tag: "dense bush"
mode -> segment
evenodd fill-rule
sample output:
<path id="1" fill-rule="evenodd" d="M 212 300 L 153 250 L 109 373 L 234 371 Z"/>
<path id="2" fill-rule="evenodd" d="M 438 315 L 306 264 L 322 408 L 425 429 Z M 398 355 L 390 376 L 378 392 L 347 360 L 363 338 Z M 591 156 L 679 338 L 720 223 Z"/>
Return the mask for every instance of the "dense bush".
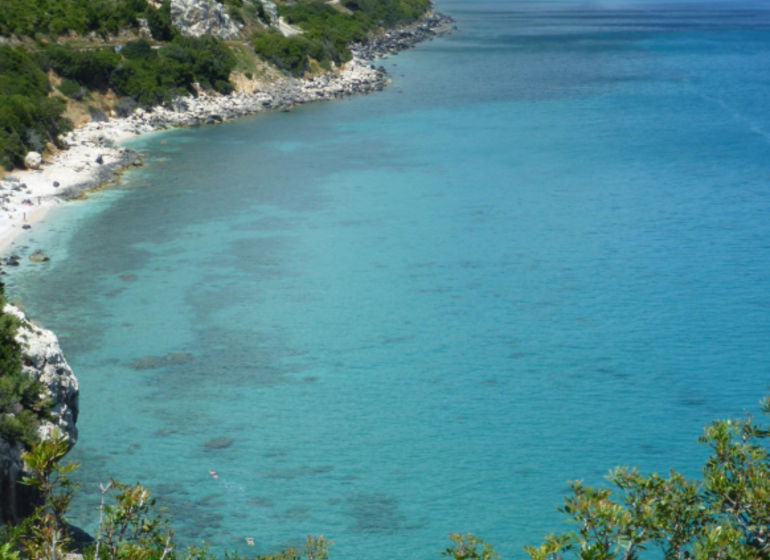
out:
<path id="1" fill-rule="evenodd" d="M 118 95 L 131 97 L 141 105 L 148 106 L 170 100 L 174 96 L 193 92 L 192 84 L 197 82 L 205 88 L 214 89 L 222 93 L 229 93 L 233 89 L 228 80 L 230 73 L 236 65 L 236 60 L 229 47 L 217 39 L 209 37 L 194 38 L 178 36 L 169 44 L 159 49 L 154 49 L 144 40 L 127 43 L 121 52 L 125 59 L 113 72 L 110 77 L 110 84 Z"/>
<path id="2" fill-rule="evenodd" d="M 318 57 L 314 57 L 320 62 L 333 61 L 337 63 L 344 62 L 350 59 L 350 52 L 347 47 L 349 43 L 365 39 L 367 34 L 376 27 L 371 19 L 359 11 L 351 15 L 345 14 L 322 2 L 304 2 L 282 7 L 280 11 L 282 16 L 290 23 L 298 26 L 306 32 L 302 36 L 314 44 L 323 53 Z"/>
<path id="3" fill-rule="evenodd" d="M 323 55 L 323 49 L 316 43 L 308 40 L 301 36 L 285 37 L 276 32 L 260 35 L 252 43 L 256 53 L 260 56 L 280 69 L 291 73 L 296 76 L 300 76 L 309 68 L 309 57 L 320 61 Z"/>
<path id="4" fill-rule="evenodd" d="M 350 61 L 351 55 L 348 45 L 365 39 L 382 26 L 390 27 L 411 22 L 423 15 L 430 7 L 429 0 L 350 0 L 344 3 L 353 13 L 343 13 L 320 0 L 311 0 L 278 6 L 279 11 L 288 23 L 299 27 L 305 32 L 300 36 L 286 37 L 273 33 L 258 36 L 252 41 L 256 53 L 280 68 L 297 76 L 309 69 L 308 57 L 317 60 L 322 67 L 329 68 L 331 61 L 338 64 Z"/>
<path id="5" fill-rule="evenodd" d="M 37 54 L 37 60 L 43 69 L 52 70 L 62 77 L 75 81 L 91 89 L 105 90 L 109 86 L 119 95 L 131 97 L 141 105 L 148 106 L 166 101 L 177 95 L 191 93 L 193 83 L 198 82 L 205 88 L 214 89 L 222 93 L 229 93 L 232 88 L 228 80 L 229 75 L 237 62 L 229 47 L 221 41 L 210 37 L 192 38 L 176 35 L 172 42 L 160 48 L 153 48 L 148 41 L 143 39 L 126 43 L 118 54 L 111 49 L 76 50 L 60 45 L 48 45 Z"/>
<path id="6" fill-rule="evenodd" d="M 379 26 L 389 27 L 400 24 L 409 23 L 421 17 L 430 7 L 430 0 L 343 0 L 343 5 L 354 12 L 362 14 Z"/>
<path id="7" fill-rule="evenodd" d="M 111 49 L 106 48 L 100 49 L 78 50 L 55 44 L 49 44 L 35 55 L 40 68 L 45 71 L 53 70 L 59 76 L 73 80 L 92 90 L 104 90 L 108 87 L 111 74 L 121 62 L 121 57 Z"/>
<path id="8" fill-rule="evenodd" d="M 0 35 L 8 36 L 12 35 L 33 37 L 37 34 L 52 36 L 58 36 L 71 32 L 82 34 L 93 32 L 103 35 L 115 34 L 121 29 L 127 27 L 137 27 L 139 17 L 146 17 L 154 36 L 156 32 L 163 35 L 162 22 L 167 20 L 163 7 L 158 11 L 145 0 L 0 0 Z"/>
<path id="9" fill-rule="evenodd" d="M 153 38 L 159 41 L 169 41 L 179 34 L 171 23 L 170 0 L 164 0 L 160 8 L 156 10 L 149 10 L 146 14 L 146 18 Z"/>
<path id="10" fill-rule="evenodd" d="M 47 141 L 54 142 L 59 134 L 72 128 L 70 122 L 60 117 L 66 103 L 62 99 L 47 97 L 49 86 L 47 78 L 32 58 L 24 50 L 3 46 L 0 49 L 0 165 L 7 169 L 21 165 L 27 152 L 33 149 L 38 149 Z"/>

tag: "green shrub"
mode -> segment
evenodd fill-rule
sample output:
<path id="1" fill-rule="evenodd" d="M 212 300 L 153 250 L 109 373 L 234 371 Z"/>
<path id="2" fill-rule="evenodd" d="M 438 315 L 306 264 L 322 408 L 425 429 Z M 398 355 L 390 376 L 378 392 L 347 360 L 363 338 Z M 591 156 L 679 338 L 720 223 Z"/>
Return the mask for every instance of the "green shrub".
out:
<path id="1" fill-rule="evenodd" d="M 430 0 L 342 0 L 343 5 L 356 13 L 360 13 L 379 26 L 390 27 L 415 21 L 430 9 Z"/>
<path id="2" fill-rule="evenodd" d="M 146 18 L 153 38 L 159 41 L 170 41 L 179 34 L 172 25 L 169 0 L 164 0 L 160 8 L 156 10 L 149 10 L 146 14 Z"/>
<path id="3" fill-rule="evenodd" d="M 254 39 L 253 44 L 256 53 L 280 68 L 298 77 L 309 68 L 308 58 L 316 59 L 323 67 L 329 67 L 331 62 L 339 64 L 350 60 L 351 53 L 348 47 L 350 43 L 363 41 L 381 26 L 389 27 L 413 21 L 425 13 L 430 7 L 429 0 L 350 0 L 343 3 L 352 11 L 352 15 L 340 12 L 321 0 L 309 0 L 279 6 L 279 11 L 288 23 L 300 27 L 304 32 L 301 36 L 285 37 L 274 32 L 258 36 Z M 261 4 L 256 7 L 260 14 L 264 14 L 264 10 L 260 11 Z"/>
<path id="4" fill-rule="evenodd" d="M 87 94 L 87 90 L 80 84 L 74 80 L 64 79 L 58 87 L 58 90 L 65 96 L 75 100 L 80 100 Z"/>
<path id="5" fill-rule="evenodd" d="M 104 91 L 108 86 L 110 76 L 122 60 L 120 55 L 108 48 L 84 50 L 76 50 L 69 47 L 53 44 L 49 44 L 35 54 L 37 64 L 44 71 L 52 70 L 59 76 L 76 81 L 89 89 Z"/>
<path id="6" fill-rule="evenodd" d="M 46 96 L 48 92 L 48 79 L 32 58 L 23 49 L 15 49 L 6 45 L 0 47 L 0 95 Z"/>
<path id="7" fill-rule="evenodd" d="M 106 90 L 110 86 L 119 96 L 130 97 L 141 106 L 149 106 L 167 101 L 176 96 L 195 92 L 191 85 L 196 81 L 204 87 L 224 93 L 232 91 L 229 75 L 236 65 L 236 59 L 229 47 L 220 40 L 210 37 L 193 38 L 176 35 L 170 43 L 160 48 L 155 48 L 145 39 L 127 42 L 118 54 L 112 49 L 76 50 L 62 45 L 46 45 L 35 55 L 38 65 L 45 71 L 52 70 L 67 80 L 71 80 L 90 89 Z M 71 85 L 62 83 L 65 90 L 59 89 L 66 95 L 75 90 Z M 38 71 L 44 85 L 46 76 Z M 44 86 L 37 87 L 41 92 Z"/>
<path id="8" fill-rule="evenodd" d="M 300 36 L 284 37 L 278 33 L 269 33 L 257 37 L 252 43 L 256 53 L 260 56 L 280 69 L 289 72 L 295 76 L 301 76 L 309 67 L 309 57 L 317 59 L 322 56 L 323 52 L 319 45 Z"/>
<path id="9" fill-rule="evenodd" d="M 143 0 L 0 0 L 0 35 L 8 36 L 13 35 L 35 37 L 36 33 L 55 37 L 71 32 L 83 35 L 90 32 L 95 32 L 102 35 L 117 33 L 121 28 L 138 26 L 137 17 L 156 10 Z"/>
<path id="10" fill-rule="evenodd" d="M 0 47 L 0 163 L 6 170 L 21 165 L 27 152 L 44 145 L 46 141 L 55 142 L 58 135 L 71 129 L 71 123 L 60 116 L 66 105 L 64 99 L 47 97 L 49 86 L 47 78 L 30 55 L 21 49 L 14 49 L 7 45 Z"/>
<path id="11" fill-rule="evenodd" d="M 127 43 L 120 53 L 127 59 L 114 70 L 110 78 L 110 84 L 118 95 L 132 97 L 139 105 L 148 106 L 168 101 L 175 96 L 195 92 L 191 84 L 198 82 L 201 86 L 225 93 L 232 91 L 232 86 L 229 82 L 229 75 L 236 65 L 236 60 L 229 47 L 220 40 L 210 37 L 197 38 L 177 36 L 170 44 L 159 49 L 152 49 L 148 42 L 144 40 Z"/>

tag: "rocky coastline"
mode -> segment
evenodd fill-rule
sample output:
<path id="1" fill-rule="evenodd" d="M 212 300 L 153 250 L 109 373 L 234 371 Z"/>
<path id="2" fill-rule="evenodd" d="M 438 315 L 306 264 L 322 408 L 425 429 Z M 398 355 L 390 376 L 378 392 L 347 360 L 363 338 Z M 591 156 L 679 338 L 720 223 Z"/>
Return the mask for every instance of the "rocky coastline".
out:
<path id="1" fill-rule="evenodd" d="M 28 161 L 29 170 L 17 172 L 0 181 L 0 251 L 6 252 L 13 239 L 32 226 L 48 207 L 79 196 L 87 191 L 118 180 L 121 172 L 128 167 L 141 164 L 140 155 L 119 145 L 120 141 L 137 135 L 174 128 L 209 125 L 268 110 L 290 111 L 294 106 L 383 90 L 390 81 L 383 67 L 376 68 L 371 61 L 412 47 L 418 43 L 451 32 L 454 20 L 437 12 L 429 12 L 415 23 L 385 33 L 363 44 L 352 44 L 353 59 L 337 71 L 304 79 L 284 77 L 272 83 L 263 84 L 249 92 L 234 92 L 230 96 L 201 91 L 198 96 L 178 97 L 169 103 L 149 109 L 137 109 L 127 117 L 115 117 L 99 122 L 90 122 L 61 138 L 64 148 L 42 162 L 37 154 L 30 154 Z M 14 260 L 5 259 L 5 264 L 13 266 Z"/>

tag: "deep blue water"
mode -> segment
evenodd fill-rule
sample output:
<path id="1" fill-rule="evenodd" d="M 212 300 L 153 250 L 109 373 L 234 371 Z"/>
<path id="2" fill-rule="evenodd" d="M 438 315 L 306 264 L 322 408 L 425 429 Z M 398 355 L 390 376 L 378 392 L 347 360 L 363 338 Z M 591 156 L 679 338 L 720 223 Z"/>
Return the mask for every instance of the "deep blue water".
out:
<path id="1" fill-rule="evenodd" d="M 770 13 L 750 4 L 491 1 L 441 0 L 438 7 L 458 19 L 459 31 L 386 61 L 395 83 L 378 94 L 249 118 L 227 125 L 146 136 L 133 144 L 147 153 L 147 166 L 127 174 L 122 185 L 57 209 L 35 232 L 27 252 L 40 247 L 53 257 L 48 265 L 27 264 L 10 278 L 10 291 L 38 321 L 58 332 L 82 386 L 81 438 L 73 455 L 90 498 L 81 500 L 73 516 L 83 526 L 96 522 L 96 482 L 111 477 L 148 484 L 173 515 L 181 538 L 241 550 L 250 536 L 264 553 L 313 533 L 333 538 L 335 560 L 438 559 L 449 531 L 473 532 L 490 540 L 505 558 L 518 558 L 546 532 L 569 529 L 555 510 L 573 478 L 599 484 L 609 468 L 622 463 L 660 471 L 673 466 L 695 476 L 705 452 L 694 442 L 707 421 L 756 409 L 770 378 Z"/>

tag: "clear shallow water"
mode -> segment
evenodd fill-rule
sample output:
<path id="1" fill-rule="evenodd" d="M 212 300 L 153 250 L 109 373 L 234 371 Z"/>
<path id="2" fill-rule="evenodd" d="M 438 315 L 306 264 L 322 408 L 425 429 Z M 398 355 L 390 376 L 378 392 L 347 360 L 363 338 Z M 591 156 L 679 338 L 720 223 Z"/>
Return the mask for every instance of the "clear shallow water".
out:
<path id="1" fill-rule="evenodd" d="M 559 2 L 444 2 L 439 7 L 457 17 L 460 31 L 389 60 L 394 86 L 379 94 L 247 119 L 228 125 L 149 136 L 134 143 L 148 154 L 148 165 L 127 175 L 122 186 L 59 208 L 36 231 L 27 251 L 41 247 L 54 259 L 47 265 L 27 264 L 10 278 L 10 290 L 37 320 L 58 332 L 82 386 L 81 438 L 75 452 L 87 490 L 109 476 L 148 484 L 170 509 L 182 537 L 240 549 L 248 535 L 266 552 L 310 533 L 335 539 L 335 559 L 437 558 L 449 531 L 471 531 L 489 539 L 506 558 L 523 558 L 521 547 L 562 526 L 555 510 L 572 477 L 596 483 L 616 463 L 695 474 L 704 452 L 694 442 L 705 422 L 754 407 L 769 383 L 770 275 L 769 14 L 748 7 L 685 3 L 667 7 Z M 75 521 L 89 526 L 96 518 L 95 499 L 80 502 Z"/>

